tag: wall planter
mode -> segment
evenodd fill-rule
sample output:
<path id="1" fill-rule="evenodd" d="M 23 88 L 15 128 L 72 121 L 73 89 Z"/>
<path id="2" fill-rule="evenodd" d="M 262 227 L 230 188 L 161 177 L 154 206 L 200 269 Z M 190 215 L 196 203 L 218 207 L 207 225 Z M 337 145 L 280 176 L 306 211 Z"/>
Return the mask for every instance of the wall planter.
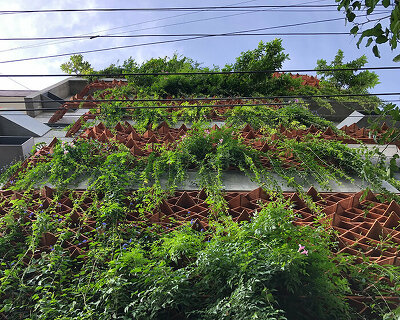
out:
<path id="1" fill-rule="evenodd" d="M 380 264 L 400 265 L 399 252 L 396 246 L 400 245 L 400 222 L 399 215 L 400 207 L 397 202 L 380 202 L 371 191 L 362 199 L 363 192 L 353 193 L 318 193 L 311 187 L 307 193 L 315 204 L 321 207 L 326 216 L 325 221 L 338 232 L 338 241 L 341 252 L 361 257 L 363 255 Z M 164 232 L 170 231 L 182 224 L 187 224 L 199 231 L 207 229 L 210 216 L 210 208 L 206 201 L 207 196 L 203 189 L 199 191 L 178 191 L 173 195 L 161 201 L 158 207 L 152 211 L 141 215 L 131 206 L 126 215 L 120 222 L 124 228 L 144 228 L 153 224 L 159 225 Z M 95 217 L 87 216 L 73 208 L 71 199 L 79 199 L 84 195 L 82 191 L 65 192 L 60 200 L 59 210 L 53 218 L 55 224 L 61 223 L 68 227 L 71 233 L 71 241 L 63 245 L 73 256 L 77 256 L 88 249 L 89 240 L 94 233 L 101 233 L 103 229 L 99 228 Z M 224 197 L 228 205 L 228 212 L 235 222 L 249 221 L 256 210 L 260 210 L 260 204 L 275 201 L 274 197 L 268 194 L 260 188 L 247 192 L 225 192 Z M 297 216 L 293 223 L 297 225 L 314 225 L 318 216 L 296 193 L 284 193 L 284 197 L 293 203 L 293 209 Z M 28 202 L 26 210 L 28 215 L 27 224 L 32 223 L 35 219 L 35 210 L 52 205 L 54 193 L 51 188 L 47 187 L 39 191 L 34 191 L 32 197 L 34 201 Z M 0 192 L 0 198 L 3 202 L 0 213 L 0 217 L 6 215 L 12 208 L 12 201 L 16 199 L 24 199 L 24 195 L 15 191 L 7 190 Z M 41 245 L 44 250 L 57 242 L 57 235 L 48 232 L 43 234 Z M 89 195 L 82 199 L 81 206 L 91 206 L 92 200 Z M 389 236 L 394 245 L 383 243 L 384 238 Z M 22 232 L 29 232 L 29 227 Z M 43 203 L 41 208 L 38 203 Z"/>
<path id="2" fill-rule="evenodd" d="M 33 145 L 33 137 L 4 136 L 0 136 L 0 168 L 10 164 L 15 161 L 22 160 L 26 158 L 29 154 L 32 149 Z"/>

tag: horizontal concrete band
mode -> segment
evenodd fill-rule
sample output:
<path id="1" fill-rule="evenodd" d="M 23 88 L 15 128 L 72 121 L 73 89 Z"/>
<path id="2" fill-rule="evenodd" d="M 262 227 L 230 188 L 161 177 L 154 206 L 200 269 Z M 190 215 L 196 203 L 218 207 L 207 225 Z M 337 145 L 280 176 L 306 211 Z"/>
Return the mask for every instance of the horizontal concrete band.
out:
<path id="1" fill-rule="evenodd" d="M 306 191 L 312 186 L 319 192 L 335 192 L 352 193 L 361 191 L 372 187 L 369 183 L 358 178 L 353 178 L 354 181 L 343 180 L 338 183 L 334 181 L 329 181 L 329 188 L 323 188 L 315 180 L 310 178 L 310 184 L 302 184 L 303 190 Z M 260 185 L 241 172 L 229 171 L 223 173 L 222 180 L 223 189 L 226 191 L 251 191 L 259 187 Z M 198 172 L 194 171 L 189 171 L 187 174 L 187 178 L 181 184 L 177 186 L 177 190 L 184 190 L 186 191 L 199 190 L 200 188 L 197 182 L 199 179 Z M 291 187 L 280 177 L 276 174 L 271 174 L 271 180 L 275 182 L 280 187 L 282 192 L 292 192 L 297 191 L 292 187 Z M 77 190 L 85 190 L 88 186 L 88 179 L 86 179 L 74 186 L 70 186 L 70 189 Z M 400 193 L 400 191 L 385 181 L 383 181 L 382 186 L 388 191 L 395 193 Z M 265 180 L 265 185 L 267 189 L 276 190 L 277 186 Z M 160 182 L 163 188 L 167 188 L 167 178 L 161 178 Z M 133 184 L 126 189 L 135 190 L 139 188 L 139 184 Z M 53 188 L 51 184 L 47 183 L 46 185 Z M 148 185 L 150 186 L 152 182 L 150 181 Z"/>

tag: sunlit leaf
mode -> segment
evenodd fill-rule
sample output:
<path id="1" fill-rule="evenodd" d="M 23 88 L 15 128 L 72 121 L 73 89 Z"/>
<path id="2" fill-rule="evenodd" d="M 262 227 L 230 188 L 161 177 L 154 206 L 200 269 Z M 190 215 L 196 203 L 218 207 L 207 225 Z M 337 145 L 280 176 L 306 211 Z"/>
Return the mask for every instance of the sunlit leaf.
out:
<path id="1" fill-rule="evenodd" d="M 354 26 L 350 31 L 350 33 L 355 35 L 355 33 L 356 35 L 359 29 L 359 27 L 358 26 Z"/>

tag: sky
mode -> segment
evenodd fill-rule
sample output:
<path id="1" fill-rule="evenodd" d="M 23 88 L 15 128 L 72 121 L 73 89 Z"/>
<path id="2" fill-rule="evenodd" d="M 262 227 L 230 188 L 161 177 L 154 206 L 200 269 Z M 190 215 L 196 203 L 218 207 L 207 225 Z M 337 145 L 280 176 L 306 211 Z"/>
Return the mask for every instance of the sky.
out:
<path id="1" fill-rule="evenodd" d="M 318 58 L 332 61 L 339 48 L 344 51 L 345 63 L 366 54 L 368 61 L 367 67 L 392 66 L 400 66 L 391 60 L 400 52 L 393 51 L 386 45 L 380 45 L 381 59 L 375 58 L 370 48 L 365 47 L 365 40 L 358 50 L 356 44 L 357 40 L 353 35 L 304 36 L 252 36 L 214 37 L 144 46 L 139 44 L 167 40 L 180 39 L 184 37 L 102 38 L 77 40 L 0 41 L 0 74 L 61 74 L 60 65 L 68 60 L 69 56 L 10 63 L 1 63 L 5 61 L 128 45 L 140 45 L 131 48 L 84 54 L 84 58 L 97 70 L 104 68 L 113 63 L 121 63 L 130 57 L 134 58 L 139 63 L 155 57 L 171 56 L 175 53 L 189 57 L 205 66 L 223 66 L 234 61 L 241 52 L 254 49 L 261 40 L 265 42 L 278 38 L 282 39 L 283 46 L 290 59 L 285 62 L 282 69 L 315 69 Z M 279 9 L 264 8 L 261 12 L 244 12 L 202 11 L 198 12 L 156 11 L 95 12 L 0 14 L 0 38 L 21 37 L 40 37 L 119 34 L 117 35 L 204 33 L 222 33 L 261 28 L 277 27 L 292 24 L 329 19 L 340 19 L 332 22 L 317 23 L 293 27 L 283 27 L 262 31 L 274 33 L 291 32 L 348 32 L 352 25 L 346 25 L 343 12 L 339 12 L 334 8 L 308 9 L 304 12 L 297 8 Z M 204 1 L 172 0 L 167 2 L 159 0 L 136 1 L 120 0 L 109 1 L 101 0 L 88 0 L 79 2 L 75 0 L 35 0 L 30 3 L 26 0 L 0 1 L 0 10 L 78 9 L 93 8 L 140 8 L 253 5 L 283 5 L 281 0 L 234 0 Z M 64 78 L 0 78 L 0 90 L 15 89 L 41 90 L 62 80 Z M 380 83 L 370 92 L 374 93 L 391 92 L 400 92 L 399 70 L 381 70 L 375 72 L 379 75 Z M 335 4 L 334 0 L 284 1 L 284 5 L 322 5 Z M 385 99 L 400 99 L 400 95 L 386 96 Z M 376 17 L 386 17 L 387 13 L 381 12 Z"/>

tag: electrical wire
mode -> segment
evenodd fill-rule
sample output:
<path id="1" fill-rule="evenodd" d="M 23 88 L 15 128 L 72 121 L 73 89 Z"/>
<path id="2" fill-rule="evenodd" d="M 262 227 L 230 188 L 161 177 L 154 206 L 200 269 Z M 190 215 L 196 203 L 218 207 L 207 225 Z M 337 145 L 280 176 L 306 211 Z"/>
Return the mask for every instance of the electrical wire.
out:
<path id="1" fill-rule="evenodd" d="M 273 36 L 315 36 L 338 35 L 349 35 L 349 32 L 295 32 L 291 33 L 255 33 L 227 34 L 223 34 L 198 33 L 176 34 L 148 34 L 126 35 L 98 35 L 76 36 L 42 37 L 20 38 L 0 38 L 0 41 L 24 41 L 47 40 L 76 39 L 86 39 L 109 38 L 129 38 L 152 37 L 176 37 L 199 36 Z"/>
<path id="2" fill-rule="evenodd" d="M 141 25 L 148 23 L 156 22 L 169 19 L 174 18 L 185 16 L 198 14 L 203 11 L 195 11 L 197 12 L 192 12 L 180 14 L 175 15 L 156 19 L 149 20 L 127 25 L 105 29 L 83 34 L 84 35 L 89 35 L 95 33 L 127 28 L 132 26 Z M 145 30 L 175 25 L 190 23 L 196 21 L 203 21 L 211 19 L 215 19 L 232 16 L 249 14 L 247 13 L 237 13 L 235 14 L 225 15 L 211 18 L 192 20 L 193 21 L 180 22 L 172 24 L 163 25 L 155 27 L 150 27 L 142 28 L 126 31 L 124 32 L 129 32 L 136 31 Z M 10 49 L 0 50 L 0 52 L 4 52 L 9 51 L 21 49 L 38 47 L 45 46 L 49 44 L 62 44 L 70 42 L 79 41 L 81 40 L 69 40 L 67 41 L 63 41 L 59 42 L 55 41 L 50 41 L 43 44 L 38 44 L 27 46 L 23 46 L 11 48 Z M 257 1 L 258 0 L 247 0 L 249 1 L 244 1 L 231 4 L 231 5 L 235 5 Z M 314 1 L 303 3 L 304 4 L 319 2 L 319 0 Z M 116 34 L 125 33 L 123 32 L 117 32 Z"/>
<path id="3" fill-rule="evenodd" d="M 9 80 L 23 87 L 28 90 L 29 90 L 33 91 L 31 89 L 19 82 L 9 77 L 7 77 L 8 79 Z"/>
<path id="4" fill-rule="evenodd" d="M 273 29 L 291 27 L 314 24 L 343 20 L 345 18 L 341 17 L 342 18 L 335 18 L 304 22 L 277 26 L 252 29 L 233 32 L 225 33 L 219 35 L 213 36 L 201 36 L 191 37 L 180 39 L 167 40 L 137 44 L 126 45 L 113 47 L 81 51 L 66 53 L 57 54 L 37 57 L 25 58 L 9 60 L 4 61 L 0 61 L 0 64 L 27 61 L 60 57 L 64 56 L 68 56 L 80 54 L 92 53 L 123 49 L 136 47 L 145 46 L 178 42 L 186 41 L 205 38 L 211 37 L 226 36 L 232 34 L 236 34 L 254 32 Z"/>
<path id="5" fill-rule="evenodd" d="M 283 12 L 287 13 L 296 12 L 294 13 L 303 12 L 337 12 L 337 10 L 333 8 L 331 9 L 317 8 L 301 9 L 297 9 L 289 8 L 283 9 L 275 8 L 271 8 L 275 12 Z M 186 11 L 194 11 L 193 13 L 203 12 L 226 11 L 231 12 L 235 12 L 239 11 L 240 12 L 244 11 L 247 13 L 255 13 L 264 12 L 267 10 L 265 9 L 259 9 L 255 10 L 249 9 L 245 9 L 235 10 L 235 7 L 231 7 L 223 10 L 201 10 L 203 9 L 197 10 L 183 10 Z M 373 11 L 375 13 L 379 12 L 383 12 L 387 13 L 391 11 L 389 11 L 384 9 L 377 9 Z M 26 13 L 24 12 L 12 12 L 8 13 L 1 13 L 4 14 L 9 14 Z M 121 10 L 115 10 L 118 11 L 123 11 Z"/>
<path id="6" fill-rule="evenodd" d="M 0 10 L 0 14 L 10 14 L 33 13 L 57 13 L 80 12 L 115 12 L 138 11 L 206 11 L 246 11 L 263 9 L 268 8 L 337 8 L 337 5 L 333 4 L 327 4 L 323 5 L 322 4 L 318 5 L 261 5 L 239 6 L 214 6 L 192 7 L 164 7 L 142 8 L 96 8 L 74 9 L 52 9 L 30 10 Z"/>
<path id="7" fill-rule="evenodd" d="M 125 34 L 129 32 L 147 30 L 160 28 L 174 26 L 192 23 L 196 22 L 200 22 L 213 20 L 243 15 L 251 14 L 256 13 L 260 13 L 258 12 L 244 12 L 242 13 L 237 13 L 226 15 L 219 16 L 215 17 L 211 17 L 198 19 L 186 21 L 177 22 L 154 27 L 150 27 L 142 28 L 120 32 L 109 34 L 105 34 L 108 35 L 116 35 Z M 271 9 L 263 9 L 265 10 L 260 10 L 260 12 L 275 12 L 279 10 Z M 302 4 L 317 2 L 315 1 L 309 1 L 311 2 L 306 2 Z M 196 14 L 197 12 L 193 13 L 190 14 Z M 287 12 L 292 12 L 290 11 L 284 11 Z M 375 13 L 378 14 L 382 14 L 380 13 Z"/>
<path id="8" fill-rule="evenodd" d="M 308 104 L 305 102 L 289 102 L 285 103 L 270 103 L 254 104 L 256 103 L 250 104 L 233 104 L 201 105 L 188 105 L 166 106 L 135 106 L 117 107 L 114 108 L 124 110 L 147 109 L 190 109 L 213 108 L 218 108 L 216 107 L 227 108 L 229 107 L 234 108 L 242 107 L 271 106 L 293 105 L 304 104 Z M 2 109 L 0 106 L 0 113 L 4 111 L 10 112 L 25 111 L 57 111 L 64 110 L 59 107 L 58 108 L 54 107 L 44 108 L 34 108 L 30 109 L 26 108 L 10 109 Z M 359 118 L 359 115 L 350 115 L 347 117 L 352 117 Z M 69 114 L 72 116 L 79 117 L 84 114 L 75 115 Z M 86 108 L 78 108 L 81 109 L 88 109 Z M 101 110 L 101 106 L 97 106 L 100 108 Z M 287 117 L 291 117 L 288 114 Z M 71 109 L 66 110 L 70 111 Z"/>
<path id="9" fill-rule="evenodd" d="M 256 106 L 277 105 L 279 104 L 274 104 L 264 103 L 262 104 L 245 104 L 231 105 L 227 104 L 223 105 L 190 105 L 168 106 L 132 106 L 120 107 L 116 107 L 116 109 L 130 110 L 141 109 L 160 109 L 181 108 L 190 109 L 203 108 L 226 107 L 237 107 Z M 28 109 L 24 108 L 18 109 L 14 109 L 2 110 L 0 107 L 0 111 L 52 111 L 56 111 L 63 110 L 59 108 L 55 108 L 51 107 L 53 108 L 38 108 Z M 82 115 L 78 115 L 76 116 L 80 116 Z"/>
<path id="10" fill-rule="evenodd" d="M 206 21 L 219 19 L 236 16 L 250 14 L 255 12 L 246 12 L 242 13 L 237 13 L 226 15 L 219 16 L 215 17 L 211 17 L 179 22 L 150 27 L 141 28 L 120 32 L 109 34 L 107 35 L 114 35 L 123 34 L 129 32 L 147 30 L 179 25 L 187 24 L 189 23 Z M 140 25 L 147 23 L 155 22 L 169 19 L 179 17 L 198 14 L 204 11 L 200 11 L 194 12 L 180 14 L 167 17 L 144 21 L 141 22 L 123 26 L 110 28 L 111 29 L 100 30 L 88 33 L 82 35 L 90 35 L 96 33 L 126 28 L 131 26 Z M 2 50 L 0 52 L 4 52 L 28 48 L 34 48 L 48 45 L 49 44 L 63 44 L 77 41 L 81 41 L 81 38 L 76 40 L 70 40 L 58 42 L 56 41 L 49 41 L 41 44 L 37 44 L 25 46 L 16 47 Z M 231 4 L 232 5 L 239 5 L 239 4 L 257 1 L 258 0 L 251 0 L 247 1 L 244 1 Z M 321 0 L 314 1 L 310 1 L 301 3 L 298 4 L 308 4 L 312 3 L 321 2 Z M 264 9 L 263 12 L 276 11 L 273 9 Z"/>
<path id="11" fill-rule="evenodd" d="M 129 45 L 114 47 L 98 49 L 69 53 L 58 54 L 38 57 L 26 58 L 11 60 L 4 61 L 0 61 L 0 64 L 6 63 L 10 63 L 26 61 L 42 59 L 53 58 L 57 57 L 74 55 L 79 54 L 92 53 L 106 51 L 121 49 L 144 46 L 169 43 L 185 41 L 218 36 L 227 36 L 231 34 L 254 32 L 265 30 L 269 30 L 273 29 L 291 27 L 318 23 L 338 21 L 344 18 L 334 18 L 332 19 L 328 19 L 313 21 L 304 22 L 279 26 L 261 28 L 239 31 L 210 36 L 201 36 L 170 40 L 146 43 Z M 373 20 L 369 20 L 369 22 L 382 19 L 387 17 L 383 17 Z M 368 16 L 378 15 L 381 13 L 373 13 Z"/>
<path id="12" fill-rule="evenodd" d="M 355 97 L 378 96 L 396 95 L 400 95 L 400 92 L 388 92 L 386 93 L 376 93 L 342 94 L 311 95 L 293 95 L 289 96 L 287 95 L 273 96 L 251 97 L 201 97 L 195 98 L 191 97 L 185 98 L 157 99 L 103 99 L 83 100 L 85 99 L 69 100 L 67 101 L 62 99 L 58 100 L 57 99 L 51 100 L 30 100 L 27 102 L 36 103 L 52 103 L 56 102 L 63 103 L 79 103 L 84 102 L 88 103 L 93 102 L 97 103 L 110 102 L 179 102 L 202 101 L 218 101 L 249 100 L 259 100 L 282 99 L 306 99 L 317 98 L 340 97 Z M 10 104 L 21 103 L 21 101 L 0 101 L 0 104 Z M 274 104 L 272 101 L 270 104 Z"/>
<path id="13" fill-rule="evenodd" d="M 303 102 L 300 101 L 296 102 L 270 102 L 259 104 L 238 104 L 234 105 L 230 104 L 206 105 L 202 105 L 178 106 L 154 106 L 154 107 L 169 108 L 191 107 L 195 108 L 208 107 L 230 107 L 253 106 L 274 106 L 297 105 L 308 105 L 308 102 Z M 3 109 L 0 106 L 0 111 L 14 112 L 19 111 L 56 111 L 61 110 L 60 107 L 56 108 L 45 108 L 29 109 L 25 108 L 11 109 Z M 400 99 L 392 99 L 388 100 L 382 100 L 382 102 L 387 103 L 400 101 Z M 75 117 L 81 116 L 82 115 L 71 114 L 67 114 L 68 116 Z M 337 102 L 337 100 L 330 100 L 328 99 L 324 101 L 331 102 Z M 359 117 L 359 115 L 355 115 L 353 116 L 349 115 L 348 117 Z M 146 108 L 154 108 L 151 106 L 146 106 Z M 357 111 L 365 111 L 363 110 L 354 110 Z M 124 107 L 116 107 L 119 108 L 126 108 Z"/>
<path id="14" fill-rule="evenodd" d="M 131 73 L 107 74 L 98 73 L 86 74 L 76 74 L 71 77 L 103 77 L 116 78 L 130 76 L 157 76 L 192 75 L 206 75 L 221 74 L 225 75 L 238 74 L 255 74 L 274 73 L 276 72 L 281 74 L 284 73 L 315 72 L 329 72 L 352 71 L 375 70 L 396 70 L 400 69 L 400 66 L 380 66 L 378 67 L 341 68 L 329 69 L 295 69 L 273 70 L 274 69 L 266 70 L 261 70 L 253 71 L 255 70 L 232 71 L 212 71 L 190 72 L 163 72 L 141 73 Z M 3 77 L 67 77 L 71 75 L 66 74 L 0 74 L 0 78 Z"/>

